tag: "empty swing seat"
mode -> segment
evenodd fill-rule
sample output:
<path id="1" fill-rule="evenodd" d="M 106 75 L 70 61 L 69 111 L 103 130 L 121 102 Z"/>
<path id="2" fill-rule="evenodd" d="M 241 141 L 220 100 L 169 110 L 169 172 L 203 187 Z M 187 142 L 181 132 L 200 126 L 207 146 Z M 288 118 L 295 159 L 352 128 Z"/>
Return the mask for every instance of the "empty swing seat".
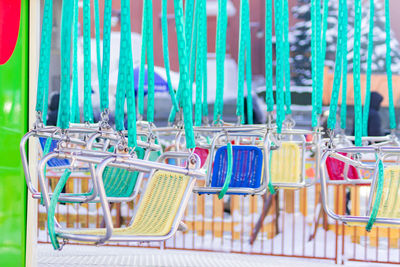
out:
<path id="1" fill-rule="evenodd" d="M 328 175 L 329 179 L 333 181 L 342 181 L 346 180 L 345 177 L 345 173 L 346 163 L 338 159 L 332 157 L 328 157 L 326 160 L 326 168 Z M 353 166 L 348 166 L 347 177 L 349 179 L 354 180 L 358 180 L 359 178 L 356 168 Z M 339 152 L 340 155 L 347 156 L 347 154 L 345 153 L 341 153 Z"/>
<path id="2" fill-rule="evenodd" d="M 263 157 L 263 153 L 260 148 L 253 146 L 232 146 L 233 156 L 232 173 L 229 185 L 229 189 L 226 194 L 236 195 L 247 194 L 235 192 L 235 188 L 246 188 L 259 189 L 262 181 Z M 210 184 L 211 188 L 223 188 L 225 181 L 228 167 L 227 150 L 227 146 L 223 146 L 218 149 L 215 155 L 214 159 L 211 183 Z M 220 192 L 208 191 L 205 189 L 198 192 L 200 194 L 217 194 Z"/>
<path id="3" fill-rule="evenodd" d="M 104 170 L 103 175 L 103 179 L 104 187 L 107 197 L 125 197 L 123 198 L 131 197 L 135 188 L 139 174 L 140 173 L 136 171 L 132 172 L 122 168 L 112 167 L 107 166 Z M 139 159 L 143 159 L 145 153 L 144 149 L 138 148 L 136 150 L 137 156 Z"/>
<path id="4" fill-rule="evenodd" d="M 143 196 L 135 213 L 133 223 L 125 228 L 117 228 L 113 230 L 112 235 L 109 241 L 162 241 L 171 237 L 176 232 L 181 221 L 195 182 L 195 179 L 188 176 L 170 172 L 160 171 L 156 171 L 147 186 Z M 59 238 L 69 238 L 73 235 L 82 236 L 100 236 L 105 235 L 105 229 L 65 230 L 59 229 L 55 231 Z"/>
<path id="5" fill-rule="evenodd" d="M 379 205 L 379 209 L 376 218 L 384 218 L 391 219 L 400 220 L 400 166 L 393 166 L 385 168 L 381 200 Z M 400 225 L 398 224 L 374 223 L 374 226 L 385 227 L 400 227 Z M 362 223 L 358 222 L 347 222 L 346 224 L 350 226 L 366 226 L 367 222 Z M 374 202 L 376 197 L 376 192 L 374 192 Z"/>
<path id="6" fill-rule="evenodd" d="M 283 142 L 280 147 L 276 150 L 272 151 L 271 161 L 270 168 L 270 175 L 272 184 L 278 184 L 281 186 L 285 184 L 298 184 L 302 182 L 301 174 L 302 170 L 302 166 L 301 152 L 299 147 L 297 143 L 291 142 Z"/>

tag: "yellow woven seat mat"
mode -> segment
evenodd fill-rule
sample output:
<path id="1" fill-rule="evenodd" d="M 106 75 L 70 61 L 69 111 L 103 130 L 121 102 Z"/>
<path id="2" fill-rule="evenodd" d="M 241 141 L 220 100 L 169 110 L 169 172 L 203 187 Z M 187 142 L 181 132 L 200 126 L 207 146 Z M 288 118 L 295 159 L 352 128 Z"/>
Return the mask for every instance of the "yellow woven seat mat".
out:
<path id="1" fill-rule="evenodd" d="M 387 218 L 400 219 L 400 166 L 392 166 L 385 168 L 384 174 L 384 180 L 381 200 L 378 213 L 377 218 Z M 386 224 L 379 223 L 375 223 L 374 226 L 389 227 L 400 227 L 400 225 Z M 353 226 L 365 226 L 367 223 L 355 223 L 351 222 L 346 225 Z"/>
<path id="2" fill-rule="evenodd" d="M 299 183 L 301 178 L 301 153 L 298 144 L 291 142 L 285 142 L 281 144 L 278 150 L 274 150 L 272 153 L 271 164 L 271 179 L 272 183 Z"/>
<path id="3" fill-rule="evenodd" d="M 142 201 L 132 224 L 125 228 L 115 228 L 112 235 L 137 236 L 163 236 L 169 233 L 172 227 L 173 222 L 175 218 L 189 182 L 190 177 L 183 175 L 170 172 L 161 171 L 157 171 L 147 186 Z M 105 235 L 105 229 L 89 229 L 87 230 L 63 231 L 60 232 L 67 233 L 85 235 Z"/>

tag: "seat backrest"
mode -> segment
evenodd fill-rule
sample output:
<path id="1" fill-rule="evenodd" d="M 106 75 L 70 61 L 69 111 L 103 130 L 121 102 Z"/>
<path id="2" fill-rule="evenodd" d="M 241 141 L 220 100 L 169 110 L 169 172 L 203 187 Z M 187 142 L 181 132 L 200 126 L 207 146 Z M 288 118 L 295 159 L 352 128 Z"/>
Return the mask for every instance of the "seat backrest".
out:
<path id="1" fill-rule="evenodd" d="M 394 218 L 400 218 L 400 166 L 392 166 L 385 168 L 384 175 L 384 181 L 381 200 L 379 209 L 377 217 Z"/>
<path id="2" fill-rule="evenodd" d="M 194 183 L 189 183 L 191 177 L 170 172 L 161 171 L 157 171 L 150 179 L 145 191 L 133 223 L 129 227 L 142 235 L 165 235 L 169 233 L 176 217 L 185 194 L 189 189 L 191 192 Z"/>
<path id="3" fill-rule="evenodd" d="M 104 188 L 106 192 L 107 197 L 130 197 L 133 193 L 138 178 L 139 172 L 135 171 L 136 172 L 129 171 L 125 169 L 114 167 L 105 167 L 103 174 L 103 178 Z M 143 160 L 145 152 L 143 148 L 136 148 L 137 157 Z"/>
<path id="4" fill-rule="evenodd" d="M 282 142 L 279 148 L 271 153 L 272 154 L 271 161 L 270 169 L 271 183 L 301 183 L 302 160 L 301 151 L 299 145 L 293 142 Z"/>
<path id="5" fill-rule="evenodd" d="M 233 164 L 231 180 L 229 186 L 230 187 L 235 187 L 256 188 L 260 187 L 262 175 L 263 163 L 263 154 L 260 148 L 253 146 L 246 146 L 243 145 L 239 146 L 232 146 L 233 154 Z M 215 155 L 213 169 L 211 187 L 222 187 L 225 181 L 227 169 L 227 147 L 223 146 L 218 149 Z"/>
<path id="6" fill-rule="evenodd" d="M 205 164 L 207 161 L 209 153 L 209 150 L 208 149 L 196 147 L 194 151 L 194 153 L 198 155 L 200 159 L 201 163 L 200 164 L 200 168 L 202 168 Z"/>
<path id="7" fill-rule="evenodd" d="M 326 160 L 326 166 L 328 175 L 330 180 L 339 181 L 345 180 L 344 174 L 346 165 L 343 161 L 330 157 L 329 156 Z M 355 167 L 350 165 L 348 167 L 347 177 L 350 179 L 359 179 L 359 176 Z M 347 153 L 338 153 L 344 156 L 347 156 Z"/>

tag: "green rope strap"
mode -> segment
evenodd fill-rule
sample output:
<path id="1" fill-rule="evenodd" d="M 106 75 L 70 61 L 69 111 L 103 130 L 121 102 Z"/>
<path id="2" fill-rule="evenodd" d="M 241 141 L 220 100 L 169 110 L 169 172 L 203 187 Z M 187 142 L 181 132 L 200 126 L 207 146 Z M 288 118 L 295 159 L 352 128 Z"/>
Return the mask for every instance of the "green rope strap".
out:
<path id="1" fill-rule="evenodd" d="M 192 96 L 193 86 L 194 70 L 195 50 L 196 45 L 195 44 L 197 35 L 192 33 L 195 33 L 197 29 L 192 29 L 197 26 L 194 20 L 196 18 L 194 10 L 195 5 L 194 0 L 186 0 L 185 3 L 184 15 L 185 23 L 185 29 L 186 51 L 186 56 L 188 57 L 189 67 L 189 95 Z M 192 97 L 190 97 L 190 104 L 193 105 Z"/>
<path id="2" fill-rule="evenodd" d="M 284 72 L 285 95 L 285 99 L 286 113 L 288 115 L 292 113 L 291 108 L 291 103 L 290 80 L 290 53 L 289 30 L 289 12 L 288 5 L 287 1 L 283 1 L 283 32 L 284 42 L 282 46 L 283 51 L 282 54 L 283 54 Z"/>
<path id="3" fill-rule="evenodd" d="M 226 175 L 225 179 L 224 184 L 218 196 L 219 199 L 222 199 L 225 195 L 228 190 L 232 175 L 233 163 L 233 152 L 232 145 L 229 141 L 227 144 L 227 168 Z"/>
<path id="4" fill-rule="evenodd" d="M 191 57 L 191 53 L 193 29 L 194 9 L 195 5 L 194 0 L 186 0 L 185 3 L 184 17 L 185 21 L 185 30 L 186 50 L 186 54 L 189 59 Z"/>
<path id="5" fill-rule="evenodd" d="M 275 23 L 276 47 L 276 94 L 277 112 L 277 116 L 276 120 L 277 128 L 278 133 L 280 133 L 282 129 L 282 124 L 285 118 L 284 97 L 284 71 L 283 67 L 285 50 L 284 49 L 283 30 L 282 11 L 283 13 L 282 1 L 274 1 Z"/>
<path id="6" fill-rule="evenodd" d="M 272 155 L 273 151 L 271 150 L 270 149 L 269 156 L 269 169 L 268 167 L 269 177 L 270 177 L 268 183 L 268 190 L 270 193 L 271 194 L 275 194 L 276 192 L 276 191 L 272 184 L 271 173 Z M 274 145 L 274 143 L 270 144 L 273 145 Z"/>
<path id="7" fill-rule="evenodd" d="M 196 11 L 195 13 L 196 17 L 196 21 L 198 25 L 197 31 L 194 32 L 197 36 L 198 46 L 196 50 L 196 92 L 195 115 L 195 126 L 201 126 L 202 120 L 202 96 L 204 84 L 204 65 L 205 67 L 204 61 L 206 61 L 206 57 L 204 57 L 204 53 L 205 45 L 204 39 L 206 39 L 206 33 L 204 33 L 204 27 L 203 22 L 207 19 L 204 15 L 203 9 L 206 3 L 205 0 L 196 1 Z"/>
<path id="8" fill-rule="evenodd" d="M 35 110 L 42 113 L 42 119 L 45 125 L 46 124 L 47 118 L 48 94 L 49 84 L 50 54 L 51 48 L 52 24 L 53 6 L 53 0 L 46 0 L 44 4 L 43 19 L 41 33 L 41 43 L 40 50 L 39 69 L 38 74 L 37 95 L 37 99 L 36 106 Z"/>
<path id="9" fill-rule="evenodd" d="M 61 35 L 61 73 L 60 96 L 57 125 L 62 129 L 66 129 L 69 127 L 70 105 L 70 66 L 71 44 L 71 35 L 73 15 L 73 8 L 75 7 L 66 1 L 63 1 L 62 8 Z"/>
<path id="10" fill-rule="evenodd" d="M 78 19 L 79 13 L 78 0 L 74 0 L 74 7 L 73 30 L 73 85 L 72 92 L 71 115 L 71 122 L 75 123 L 79 123 L 80 121 L 79 97 L 78 84 L 78 29 Z"/>
<path id="11" fill-rule="evenodd" d="M 329 5 L 329 0 L 324 0 L 323 5 L 323 10 L 322 33 L 322 37 L 321 34 L 321 29 L 322 28 L 318 27 L 317 32 L 319 38 L 318 41 L 320 49 L 319 52 L 319 57 L 318 62 L 319 64 L 317 74 L 318 72 L 318 78 L 319 84 L 318 82 L 317 104 L 317 115 L 321 115 L 322 111 L 323 84 L 324 80 L 324 69 L 326 54 L 326 46 L 327 44 L 326 39 L 326 35 L 328 23 L 327 21 L 328 17 Z M 320 13 L 318 13 L 319 22 L 318 23 L 319 27 L 321 24 L 321 18 Z M 320 1 L 318 5 L 317 10 L 321 10 Z"/>
<path id="12" fill-rule="evenodd" d="M 374 13 L 374 1 L 370 0 L 369 26 L 368 39 L 368 56 L 367 60 L 366 83 L 366 90 L 363 111 L 363 118 L 362 116 L 363 122 L 362 135 L 364 136 L 368 136 L 368 121 L 370 105 L 371 85 L 371 69 L 372 63 L 373 45 Z"/>
<path id="13" fill-rule="evenodd" d="M 266 88 L 266 97 L 267 111 L 272 112 L 274 108 L 273 85 L 273 67 L 272 44 L 272 0 L 266 0 L 265 7 L 265 62 L 265 66 Z"/>
<path id="14" fill-rule="evenodd" d="M 195 6 L 194 4 L 194 0 L 185 1 L 184 32 L 185 44 L 186 56 L 189 58 L 185 59 L 192 65 L 193 61 L 191 50 L 192 46 L 192 41 L 193 33 L 192 29 L 193 25 L 193 18 L 194 16 L 193 11 Z M 168 121 L 171 123 L 175 120 L 175 116 L 179 109 L 177 109 L 173 106 L 170 113 Z M 179 84 L 176 96 L 178 103 L 178 105 L 182 106 L 180 102 L 182 95 L 182 85 L 179 81 Z M 194 67 L 189 66 L 189 81 L 193 81 L 192 75 L 192 71 Z M 189 95 L 192 96 L 192 82 L 189 82 Z M 192 98 L 190 98 L 190 103 L 192 106 Z M 192 55 L 195 56 L 195 53 Z"/>
<path id="15" fill-rule="evenodd" d="M 347 36 L 348 26 L 348 12 L 347 3 L 345 0 L 341 0 L 341 4 L 343 12 L 341 13 L 344 14 L 340 16 L 342 20 L 343 29 L 342 34 L 343 34 L 342 39 L 343 37 L 341 48 L 343 52 L 342 53 L 342 98 L 340 114 L 340 126 L 343 131 L 346 127 L 347 113 L 347 63 L 348 65 L 347 58 L 347 44 L 348 40 Z"/>
<path id="16" fill-rule="evenodd" d="M 96 46 L 97 72 L 99 86 L 100 88 L 101 82 L 102 66 L 101 62 L 100 47 L 100 31 L 99 12 L 99 0 L 94 0 L 94 8 L 95 28 L 95 32 Z"/>
<path id="17" fill-rule="evenodd" d="M 247 36 L 246 41 L 247 39 L 246 46 L 246 77 L 247 97 L 246 101 L 247 103 L 247 120 L 248 124 L 253 124 L 253 109 L 252 88 L 252 77 L 251 44 L 252 44 L 251 39 L 250 16 L 249 4 L 250 3 L 246 0 L 246 11 L 248 19 L 246 21 L 246 29 Z"/>
<path id="18" fill-rule="evenodd" d="M 122 7 L 122 3 L 121 3 L 121 29 L 120 50 L 118 76 L 116 95 L 115 120 L 116 130 L 120 131 L 124 130 L 124 114 L 125 94 L 125 90 L 127 87 L 127 82 L 126 78 L 127 74 L 127 70 L 126 66 L 129 62 L 129 56 L 127 52 L 130 48 L 128 45 L 128 41 L 130 33 L 128 32 L 130 23 L 130 19 L 128 22 L 128 25 L 122 22 L 126 20 L 126 11 Z"/>
<path id="19" fill-rule="evenodd" d="M 392 81 L 391 58 L 391 48 L 390 44 L 391 38 L 390 30 L 391 32 L 390 19 L 390 0 L 385 0 L 385 16 L 386 18 L 385 23 L 386 41 L 385 39 L 386 45 L 386 66 L 388 85 L 389 110 L 390 128 L 392 130 L 396 129 L 396 123 L 395 110 L 393 102 L 393 85 Z"/>
<path id="20" fill-rule="evenodd" d="M 142 44 L 141 61 L 139 77 L 139 98 L 138 100 L 139 114 L 143 115 L 144 88 L 145 63 L 147 57 L 147 77 L 148 81 L 147 110 L 147 121 L 154 122 L 154 66 L 153 33 L 153 7 L 152 0 L 145 0 L 143 7 L 142 40 Z"/>
<path id="21" fill-rule="evenodd" d="M 316 17 L 315 21 L 316 21 L 315 27 L 316 33 L 315 38 L 316 48 L 316 65 L 315 69 L 316 73 L 316 96 L 315 103 L 316 111 L 317 119 L 321 113 L 320 108 L 319 102 L 322 97 L 322 91 L 320 87 L 320 83 L 318 79 L 322 76 L 320 76 L 321 71 L 320 67 L 321 53 L 321 20 L 321 2 L 322 1 L 318 0 L 316 1 L 315 10 Z"/>
<path id="22" fill-rule="evenodd" d="M 93 113 L 91 96 L 92 92 L 91 83 L 91 23 L 90 4 L 90 0 L 83 0 L 83 37 L 84 59 L 84 121 L 91 123 L 93 122 Z"/>
<path id="23" fill-rule="evenodd" d="M 318 56 L 317 45 L 318 47 L 317 38 L 318 33 L 317 30 L 317 10 L 316 6 L 317 4 L 317 0 L 311 0 L 311 21 L 312 25 L 311 38 L 311 60 L 312 82 L 312 127 L 316 127 L 318 125 L 317 106 L 317 99 L 318 95 L 317 90 L 318 92 L 317 85 L 317 72 Z"/>
<path id="24" fill-rule="evenodd" d="M 66 169 L 60 179 L 53 193 L 47 213 L 48 229 L 50 240 L 54 249 L 55 250 L 59 250 L 60 246 L 55 231 L 55 212 L 57 205 L 59 197 L 67 181 L 71 174 L 71 170 L 70 169 Z"/>
<path id="25" fill-rule="evenodd" d="M 166 72 L 168 87 L 171 100 L 173 107 L 177 110 L 179 110 L 178 104 L 172 84 L 170 73 L 170 63 L 168 45 L 168 30 L 167 9 L 167 0 L 162 0 L 162 12 L 161 19 L 162 37 L 163 53 L 164 65 Z"/>
<path id="26" fill-rule="evenodd" d="M 238 63 L 238 89 L 236 110 L 236 114 L 241 121 L 242 125 L 245 121 L 244 114 L 244 89 L 245 67 L 245 54 L 247 43 L 247 35 L 245 31 L 247 30 L 246 26 L 246 22 L 249 18 L 247 16 L 245 4 L 246 0 L 240 0 L 240 19 L 239 40 Z"/>
<path id="27" fill-rule="evenodd" d="M 147 44 L 147 60 L 148 70 L 147 68 L 148 76 L 148 89 L 147 110 L 147 121 L 152 123 L 154 120 L 154 82 L 155 84 L 154 78 L 155 74 L 154 73 L 154 65 L 153 32 L 153 0 L 148 0 L 147 8 L 147 12 L 146 14 L 148 22 L 148 30 L 147 35 L 148 33 Z"/>
<path id="28" fill-rule="evenodd" d="M 191 45 L 190 55 L 189 59 L 190 63 L 189 70 L 189 85 L 190 91 L 189 95 L 193 96 L 193 84 L 195 72 L 196 57 L 197 51 L 197 39 L 198 25 L 197 20 L 198 20 L 196 12 L 195 11 L 194 17 L 195 15 L 195 21 L 193 26 L 194 28 L 192 40 Z M 192 98 L 191 97 L 190 100 L 192 106 L 193 104 Z"/>
<path id="29" fill-rule="evenodd" d="M 353 75 L 354 83 L 354 109 L 355 117 L 354 121 L 355 125 L 354 124 L 355 134 L 355 146 L 362 146 L 362 114 L 361 95 L 360 72 L 360 61 L 361 39 L 361 28 L 362 14 L 361 10 L 362 0 L 355 0 L 355 11 L 354 34 L 354 54 L 353 61 L 354 77 Z"/>
<path id="30" fill-rule="evenodd" d="M 227 0 L 219 0 L 218 9 L 217 22 L 216 45 L 216 75 L 217 73 L 216 82 L 216 97 L 214 105 L 214 121 L 218 122 L 221 120 L 223 112 L 223 105 L 224 83 L 224 77 L 225 79 L 224 71 L 224 67 L 226 51 L 226 32 L 228 19 L 227 14 Z"/>
<path id="31" fill-rule="evenodd" d="M 378 176 L 377 187 L 375 197 L 375 199 L 372 211 L 370 217 L 366 226 L 366 231 L 371 231 L 373 225 L 376 220 L 376 218 L 378 214 L 379 209 L 382 196 L 383 187 L 384 181 L 384 169 L 383 164 L 381 159 L 379 159 L 378 168 Z"/>
<path id="32" fill-rule="evenodd" d="M 100 90 L 100 108 L 102 112 L 109 108 L 109 83 L 110 61 L 110 54 L 111 32 L 111 27 L 112 5 L 112 0 L 105 0 L 104 5 L 104 11 L 103 34 L 103 57 L 101 73 L 101 83 L 99 84 Z"/>
<path id="33" fill-rule="evenodd" d="M 338 15 L 340 19 L 338 23 L 338 36 L 337 41 L 336 60 L 334 74 L 333 87 L 331 95 L 330 108 L 327 126 L 331 130 L 335 129 L 336 123 L 336 115 L 339 95 L 341 79 L 342 71 L 342 62 L 346 60 L 346 51 L 342 50 L 346 47 L 343 46 L 344 37 L 347 33 L 345 32 L 343 16 L 345 10 L 345 6 L 347 6 L 346 0 L 340 0 L 339 11 Z M 346 76 L 342 77 L 345 81 Z"/>
<path id="34" fill-rule="evenodd" d="M 193 131 L 192 110 L 192 106 L 190 105 L 189 86 L 189 74 L 187 62 L 186 48 L 185 37 L 185 30 L 183 14 L 183 9 L 182 0 L 174 0 L 175 19 L 176 29 L 177 34 L 178 52 L 179 59 L 180 81 L 180 86 L 182 86 L 182 103 L 184 122 L 185 127 L 186 143 L 187 148 L 190 149 L 195 148 L 194 134 Z"/>
<path id="35" fill-rule="evenodd" d="M 202 34 L 203 40 L 203 48 L 202 52 L 203 64 L 203 80 L 202 78 L 203 84 L 203 101 L 202 108 L 203 120 L 206 121 L 208 120 L 208 110 L 207 89 L 207 61 L 208 55 L 207 34 L 207 12 L 206 5 L 207 1 L 206 0 L 201 11 L 202 13 L 201 19 L 202 18 L 201 26 L 199 30 Z"/>
<path id="36" fill-rule="evenodd" d="M 123 31 L 126 44 L 126 51 L 123 52 L 126 54 L 126 60 L 124 68 L 126 68 L 124 73 L 126 76 L 126 92 L 127 107 L 128 127 L 128 145 L 131 149 L 137 146 L 136 117 L 135 97 L 134 86 L 134 78 L 133 65 L 131 37 L 131 25 L 130 4 L 130 0 L 121 0 L 121 24 L 124 25 L 121 31 Z M 153 76 L 154 78 L 154 71 Z M 154 93 L 154 86 L 153 91 Z"/>
<path id="37" fill-rule="evenodd" d="M 138 91 L 138 112 L 140 116 L 143 116 L 144 112 L 144 88 L 145 68 L 146 54 L 148 33 L 147 35 L 148 22 L 146 14 L 147 14 L 147 10 L 146 6 L 148 2 L 149 1 L 145 0 L 143 1 L 142 22 L 142 33 L 141 54 L 140 64 L 139 75 L 139 79 L 138 84 L 139 82 Z"/>

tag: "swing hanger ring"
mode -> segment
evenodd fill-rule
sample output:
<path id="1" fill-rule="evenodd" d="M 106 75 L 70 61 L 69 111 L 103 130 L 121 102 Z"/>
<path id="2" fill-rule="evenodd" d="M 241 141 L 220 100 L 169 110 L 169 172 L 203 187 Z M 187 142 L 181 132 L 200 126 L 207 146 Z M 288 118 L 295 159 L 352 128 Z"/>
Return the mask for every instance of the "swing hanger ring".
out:
<path id="1" fill-rule="evenodd" d="M 291 114 L 289 114 L 288 116 L 287 114 L 285 121 L 284 119 L 283 123 L 287 129 L 293 129 L 296 123 L 295 123 L 294 119 L 293 119 Z"/>
<path id="2" fill-rule="evenodd" d="M 42 112 L 40 111 L 36 111 L 36 119 L 33 125 L 34 130 L 35 129 L 44 128 L 44 124 L 42 118 Z"/>

